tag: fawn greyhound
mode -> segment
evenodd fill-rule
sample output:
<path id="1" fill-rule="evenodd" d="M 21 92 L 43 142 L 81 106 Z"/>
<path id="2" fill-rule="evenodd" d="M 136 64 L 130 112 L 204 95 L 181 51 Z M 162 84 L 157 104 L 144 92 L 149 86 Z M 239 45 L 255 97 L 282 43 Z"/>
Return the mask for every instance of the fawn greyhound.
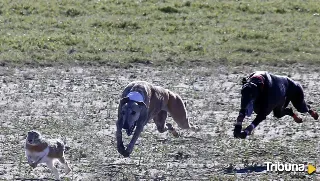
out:
<path id="1" fill-rule="evenodd" d="M 152 119 L 153 119 L 158 131 L 162 133 L 168 130 L 175 136 L 179 136 L 170 123 L 165 124 L 168 112 L 181 129 L 195 129 L 188 121 L 186 108 L 184 103 L 179 95 L 169 90 L 159 86 L 156 86 L 150 83 L 143 81 L 135 81 L 128 84 L 122 92 L 121 99 L 118 108 L 118 119 L 116 123 L 117 130 L 116 132 L 117 146 L 118 152 L 125 157 L 129 157 L 133 150 L 135 143 L 143 130 L 144 126 Z M 122 129 L 125 129 L 128 136 L 134 134 L 126 149 L 123 144 L 122 135 Z"/>

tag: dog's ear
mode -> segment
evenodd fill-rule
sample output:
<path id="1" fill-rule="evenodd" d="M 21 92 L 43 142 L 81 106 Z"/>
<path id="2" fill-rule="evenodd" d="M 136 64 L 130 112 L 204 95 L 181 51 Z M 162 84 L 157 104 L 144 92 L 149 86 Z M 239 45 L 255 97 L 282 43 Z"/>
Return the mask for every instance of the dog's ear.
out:
<path id="1" fill-rule="evenodd" d="M 129 102 L 130 98 L 129 100 L 129 97 L 125 97 L 120 100 L 120 105 L 122 105 Z"/>
<path id="2" fill-rule="evenodd" d="M 242 87 L 241 92 L 242 95 L 247 94 L 251 94 L 255 89 L 257 86 L 257 85 L 251 82 L 249 82 L 245 83 Z"/>
<path id="3" fill-rule="evenodd" d="M 139 119 L 140 121 L 139 120 L 137 124 L 141 124 L 138 126 L 145 126 L 147 124 L 148 120 L 148 111 L 147 107 L 145 103 L 141 101 L 142 102 L 137 102 L 140 107 L 141 105 L 142 110 L 141 108 L 141 111 Z"/>
<path id="4" fill-rule="evenodd" d="M 243 77 L 241 81 L 242 85 L 246 84 L 247 82 L 247 78 L 245 77 Z"/>
<path id="5" fill-rule="evenodd" d="M 251 88 L 255 88 L 258 87 L 256 83 L 250 82 L 250 86 Z"/>
<path id="6" fill-rule="evenodd" d="M 141 101 L 136 103 L 140 106 L 142 106 L 146 108 L 147 107 L 145 103 Z"/>

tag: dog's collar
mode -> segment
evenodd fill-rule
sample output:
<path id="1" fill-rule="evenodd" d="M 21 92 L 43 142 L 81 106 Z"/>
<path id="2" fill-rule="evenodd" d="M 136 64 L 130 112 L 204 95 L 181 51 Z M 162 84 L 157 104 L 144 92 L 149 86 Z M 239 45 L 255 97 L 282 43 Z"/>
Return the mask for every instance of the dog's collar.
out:
<path id="1" fill-rule="evenodd" d="M 134 91 L 133 92 L 129 92 L 129 94 L 127 96 L 130 100 L 138 102 L 144 102 L 144 98 L 142 94 L 138 92 Z"/>
<path id="2" fill-rule="evenodd" d="M 261 91 L 264 87 L 264 79 L 262 75 L 252 75 L 254 76 L 250 77 L 250 79 L 255 78 L 259 79 L 261 82 Z"/>

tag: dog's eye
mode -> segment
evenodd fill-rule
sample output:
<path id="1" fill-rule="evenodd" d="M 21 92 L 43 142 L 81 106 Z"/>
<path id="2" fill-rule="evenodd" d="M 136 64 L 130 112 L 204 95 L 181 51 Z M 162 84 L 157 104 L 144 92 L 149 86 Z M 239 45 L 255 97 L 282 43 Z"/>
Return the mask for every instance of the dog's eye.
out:
<path id="1" fill-rule="evenodd" d="M 137 113 L 134 111 L 131 112 L 132 116 L 133 115 Z"/>

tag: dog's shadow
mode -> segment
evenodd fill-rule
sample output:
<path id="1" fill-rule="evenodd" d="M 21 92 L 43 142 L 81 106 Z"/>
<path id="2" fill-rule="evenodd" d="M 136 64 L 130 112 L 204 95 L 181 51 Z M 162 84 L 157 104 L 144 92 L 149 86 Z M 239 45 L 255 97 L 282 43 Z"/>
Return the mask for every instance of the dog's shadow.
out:
<path id="1" fill-rule="evenodd" d="M 251 165 L 252 166 L 248 166 L 243 168 L 239 168 L 229 167 L 224 169 L 224 172 L 228 174 L 235 173 L 241 174 L 255 172 L 263 172 L 267 171 L 267 166 L 263 166 Z"/>

